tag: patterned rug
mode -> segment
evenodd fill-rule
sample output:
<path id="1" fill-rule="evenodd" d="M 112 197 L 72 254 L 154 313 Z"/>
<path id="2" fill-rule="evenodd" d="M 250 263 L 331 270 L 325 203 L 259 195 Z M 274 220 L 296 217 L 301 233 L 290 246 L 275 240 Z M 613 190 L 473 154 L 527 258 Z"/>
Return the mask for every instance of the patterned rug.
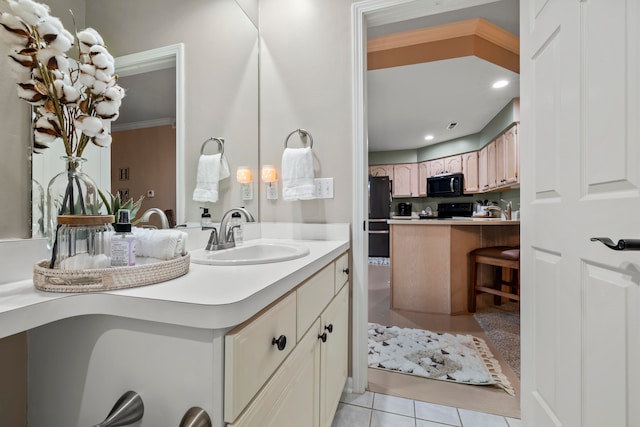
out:
<path id="1" fill-rule="evenodd" d="M 436 333 L 425 330 L 383 326 L 375 323 L 369 323 L 368 352 L 368 363 L 369 367 L 394 371 L 434 379 L 474 385 L 493 385 L 501 388 L 511 395 L 516 396 L 513 388 L 507 378 L 502 373 L 499 363 L 494 357 L 483 340 L 471 335 L 454 335 L 447 333 Z"/>

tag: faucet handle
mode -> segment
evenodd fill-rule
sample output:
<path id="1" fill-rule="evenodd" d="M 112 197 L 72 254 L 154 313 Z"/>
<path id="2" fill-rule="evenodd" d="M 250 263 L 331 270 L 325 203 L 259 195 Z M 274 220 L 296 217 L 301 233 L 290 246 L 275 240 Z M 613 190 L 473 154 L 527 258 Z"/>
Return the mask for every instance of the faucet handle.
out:
<path id="1" fill-rule="evenodd" d="M 213 227 L 206 247 L 205 250 L 212 250 L 214 246 L 219 244 L 219 240 L 217 230 L 215 227 Z"/>

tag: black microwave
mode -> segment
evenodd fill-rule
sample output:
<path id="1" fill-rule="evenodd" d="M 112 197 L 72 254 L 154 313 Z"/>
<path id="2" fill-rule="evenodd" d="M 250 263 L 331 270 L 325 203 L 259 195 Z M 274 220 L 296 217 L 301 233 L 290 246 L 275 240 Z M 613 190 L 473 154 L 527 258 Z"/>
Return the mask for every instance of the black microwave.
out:
<path id="1" fill-rule="evenodd" d="M 427 178 L 427 197 L 455 197 L 462 196 L 464 191 L 463 178 L 463 173 L 455 173 L 453 174 L 445 174 Z"/>

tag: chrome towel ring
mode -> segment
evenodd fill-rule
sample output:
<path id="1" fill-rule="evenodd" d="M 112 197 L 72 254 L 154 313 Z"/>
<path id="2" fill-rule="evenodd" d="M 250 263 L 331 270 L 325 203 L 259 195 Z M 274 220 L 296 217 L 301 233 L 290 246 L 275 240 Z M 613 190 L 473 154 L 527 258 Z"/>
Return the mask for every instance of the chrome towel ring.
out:
<path id="1" fill-rule="evenodd" d="M 211 141 L 213 141 L 217 142 L 218 148 L 220 154 L 224 154 L 224 138 L 220 137 L 211 137 L 204 142 L 201 147 L 200 154 L 203 155 L 204 153 L 205 146 Z"/>
<path id="2" fill-rule="evenodd" d="M 313 146 L 313 138 L 311 134 L 307 131 L 303 129 L 299 128 L 290 133 L 285 139 L 284 147 L 287 148 L 289 138 L 294 134 L 297 133 L 299 134 L 301 138 L 306 137 L 309 139 L 309 145 L 311 149 Z"/>

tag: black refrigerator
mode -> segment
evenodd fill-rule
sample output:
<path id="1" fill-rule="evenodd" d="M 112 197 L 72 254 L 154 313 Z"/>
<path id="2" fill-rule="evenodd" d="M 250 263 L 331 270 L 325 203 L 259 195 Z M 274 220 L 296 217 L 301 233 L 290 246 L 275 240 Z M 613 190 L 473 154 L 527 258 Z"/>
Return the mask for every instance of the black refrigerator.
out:
<path id="1" fill-rule="evenodd" d="M 369 241 L 369 257 L 389 257 L 389 225 L 387 221 L 390 217 L 390 208 L 392 199 L 391 186 L 391 181 L 388 176 L 369 176 L 369 225 L 368 229 Z"/>

